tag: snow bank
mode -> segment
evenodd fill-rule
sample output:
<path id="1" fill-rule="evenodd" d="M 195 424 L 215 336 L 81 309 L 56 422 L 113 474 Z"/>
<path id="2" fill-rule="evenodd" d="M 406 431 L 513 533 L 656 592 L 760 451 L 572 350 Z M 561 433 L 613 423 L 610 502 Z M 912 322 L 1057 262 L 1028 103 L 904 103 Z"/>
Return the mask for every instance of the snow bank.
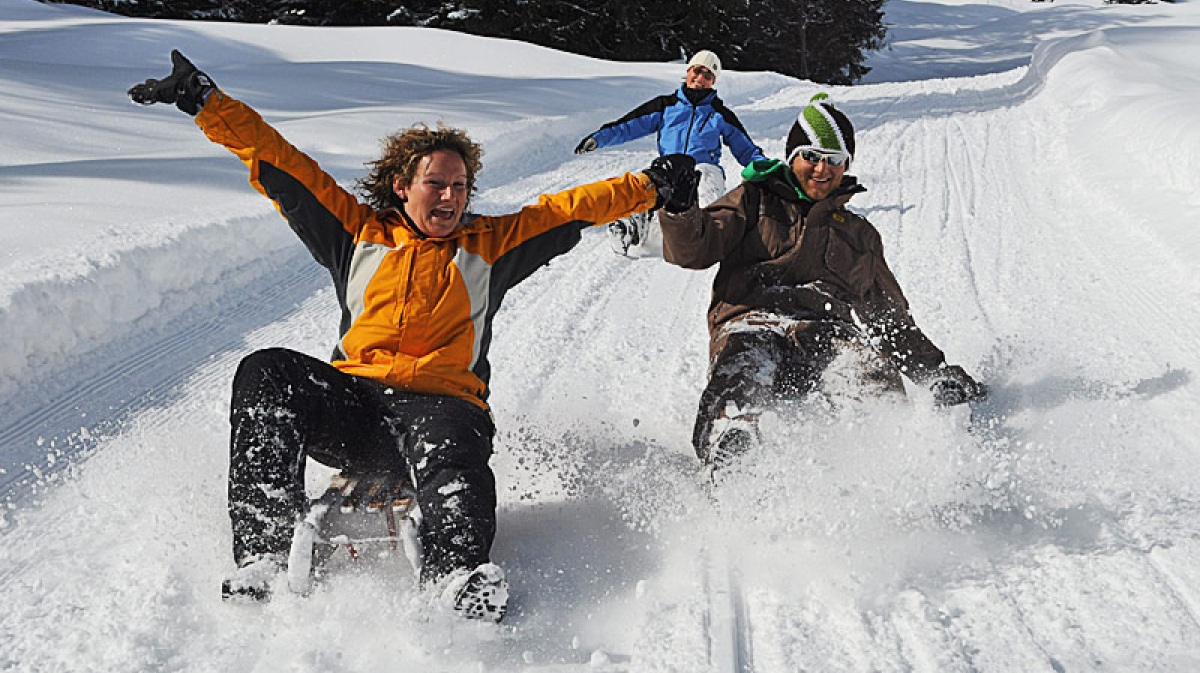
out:
<path id="1" fill-rule="evenodd" d="M 161 330 L 173 321 L 215 301 L 229 284 L 242 284 L 272 271 L 280 258 L 291 262 L 295 256 L 283 252 L 298 246 L 275 228 L 277 215 L 271 214 L 262 217 L 236 220 L 186 232 L 155 247 L 138 247 L 97 260 L 87 260 L 91 272 L 72 277 L 46 279 L 24 285 L 7 297 L 6 305 L 0 311 L 0 329 L 7 337 L 7 346 L 0 354 L 0 400 L 14 394 L 30 379 L 57 377 L 93 349 L 140 332 Z"/>

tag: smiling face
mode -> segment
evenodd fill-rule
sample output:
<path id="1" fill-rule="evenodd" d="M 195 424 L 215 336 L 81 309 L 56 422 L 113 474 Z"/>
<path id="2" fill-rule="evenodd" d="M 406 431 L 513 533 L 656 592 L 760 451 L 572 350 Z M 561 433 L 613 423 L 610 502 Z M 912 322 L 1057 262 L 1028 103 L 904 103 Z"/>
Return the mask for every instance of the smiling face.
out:
<path id="1" fill-rule="evenodd" d="M 418 162 L 411 182 L 407 185 L 401 185 L 401 179 L 397 178 L 393 186 L 396 194 L 404 201 L 403 208 L 411 220 L 421 232 L 430 237 L 446 237 L 455 230 L 465 209 L 469 194 L 467 167 L 461 155 L 451 150 L 437 150 L 421 158 Z"/>
<path id="2" fill-rule="evenodd" d="M 835 191 L 842 181 L 848 162 L 838 166 L 832 166 L 826 161 L 822 160 L 815 164 L 807 161 L 798 154 L 792 160 L 791 167 L 805 195 L 816 201 L 826 198 Z"/>
<path id="3" fill-rule="evenodd" d="M 711 89 L 715 84 L 715 76 L 708 68 L 698 65 L 694 65 L 688 69 L 686 75 L 685 86 L 692 89 Z"/>

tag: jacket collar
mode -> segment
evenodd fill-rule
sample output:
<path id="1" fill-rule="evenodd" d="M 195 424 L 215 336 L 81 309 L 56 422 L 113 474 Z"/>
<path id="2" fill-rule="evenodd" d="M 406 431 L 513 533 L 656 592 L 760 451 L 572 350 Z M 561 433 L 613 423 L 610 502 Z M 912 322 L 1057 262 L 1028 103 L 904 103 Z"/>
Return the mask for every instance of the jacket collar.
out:
<path id="1" fill-rule="evenodd" d="M 711 89 L 709 94 L 694 104 L 690 101 L 685 92 L 685 85 L 681 84 L 676 92 L 676 98 L 688 106 L 714 105 L 718 100 L 716 88 Z"/>
<path id="2" fill-rule="evenodd" d="M 486 228 L 482 222 L 478 222 L 480 215 L 473 213 L 465 212 L 462 216 L 458 225 L 450 235 L 443 237 L 431 237 L 420 230 L 403 209 L 393 207 L 383 211 L 380 215 L 381 220 L 403 228 L 413 237 L 422 240 L 440 241 L 457 239 L 469 234 L 475 233 Z"/>

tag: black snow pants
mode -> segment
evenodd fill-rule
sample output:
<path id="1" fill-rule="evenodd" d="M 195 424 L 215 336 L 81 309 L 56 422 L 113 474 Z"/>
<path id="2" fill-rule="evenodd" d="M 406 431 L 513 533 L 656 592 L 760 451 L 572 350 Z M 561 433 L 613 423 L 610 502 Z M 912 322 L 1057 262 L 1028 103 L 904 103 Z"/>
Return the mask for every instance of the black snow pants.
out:
<path id="1" fill-rule="evenodd" d="M 843 350 L 852 349 L 864 355 L 859 360 L 862 369 L 858 378 L 879 393 L 904 393 L 903 383 L 899 372 L 870 347 L 855 326 L 838 322 L 795 320 L 757 311 L 732 321 L 713 334 L 710 346 L 709 380 L 701 396 L 693 437 L 693 444 L 698 457 L 707 464 L 720 461 L 717 452 L 740 453 L 757 433 L 757 419 L 763 410 L 781 402 L 798 401 L 818 387 L 826 370 Z M 742 435 L 722 436 L 724 427 Z M 722 446 L 731 440 L 734 446 Z"/>
<path id="2" fill-rule="evenodd" d="M 397 470 L 413 479 L 422 516 L 420 536 L 424 551 L 421 582 L 434 582 L 457 568 L 472 568 L 487 561 L 495 533 L 496 488 L 489 465 L 494 428 L 489 412 L 467 401 L 449 396 L 402 392 L 377 381 L 343 373 L 327 363 L 288 349 L 274 348 L 252 353 L 241 361 L 233 382 L 228 498 L 236 563 L 258 554 L 287 553 L 296 519 L 305 506 L 304 479 L 306 456 L 340 470 Z"/>

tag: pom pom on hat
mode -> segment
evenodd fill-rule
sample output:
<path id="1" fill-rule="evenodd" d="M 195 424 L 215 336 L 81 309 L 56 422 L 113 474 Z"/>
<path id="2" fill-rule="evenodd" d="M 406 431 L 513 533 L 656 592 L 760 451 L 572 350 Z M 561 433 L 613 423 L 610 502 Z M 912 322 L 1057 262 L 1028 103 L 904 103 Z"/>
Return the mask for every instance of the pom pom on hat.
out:
<path id="1" fill-rule="evenodd" d="M 799 149 L 811 148 L 829 151 L 843 151 L 853 157 L 855 150 L 854 129 L 847 117 L 829 101 L 826 93 L 818 93 L 811 98 L 810 104 L 802 109 L 792 126 L 786 140 L 787 161 L 790 163 Z"/>
<path id="2" fill-rule="evenodd" d="M 711 51 L 707 50 L 701 50 L 692 56 L 688 63 L 688 69 L 698 65 L 706 68 L 714 74 L 714 81 L 719 78 L 722 66 L 719 57 Z"/>

